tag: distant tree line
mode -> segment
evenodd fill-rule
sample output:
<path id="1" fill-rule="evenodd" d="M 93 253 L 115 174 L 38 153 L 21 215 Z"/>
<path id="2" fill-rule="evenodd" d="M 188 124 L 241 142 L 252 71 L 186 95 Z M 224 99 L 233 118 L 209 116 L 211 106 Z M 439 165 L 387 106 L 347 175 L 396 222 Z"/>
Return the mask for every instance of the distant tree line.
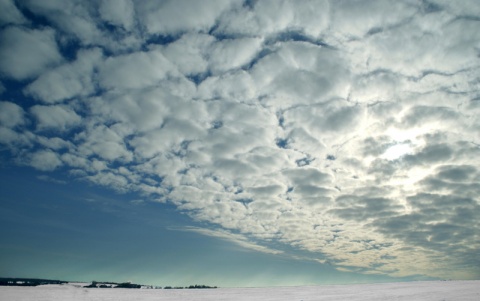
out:
<path id="1" fill-rule="evenodd" d="M 44 279 L 26 278 L 0 278 L 0 286 L 34 286 L 52 284 L 61 284 L 68 283 L 67 281 L 53 280 Z"/>
<path id="2" fill-rule="evenodd" d="M 26 278 L 0 278 L 0 286 L 34 286 L 54 284 L 64 284 L 69 283 L 69 281 L 53 280 L 44 279 Z M 129 288 L 138 289 L 142 288 L 161 289 L 162 287 L 152 286 L 148 286 L 126 282 L 121 283 L 111 282 L 103 282 L 93 281 L 88 285 L 82 287 L 87 288 Z M 166 286 L 162 289 L 216 289 L 218 286 L 213 286 L 201 285 L 195 284 L 197 285 L 184 286 L 186 287 L 180 286 L 173 287 L 171 286 Z"/>
<path id="3" fill-rule="evenodd" d="M 191 285 L 187 287 L 177 287 L 165 286 L 164 289 L 215 289 L 218 287 L 216 286 L 198 285 Z"/>
<path id="4" fill-rule="evenodd" d="M 103 282 L 91 281 L 93 282 L 89 285 L 83 287 L 88 288 L 133 288 L 138 289 L 142 287 L 142 285 L 130 283 L 130 282 L 121 283 L 107 282 Z"/>
<path id="5" fill-rule="evenodd" d="M 89 285 L 83 287 L 88 288 L 130 288 L 139 289 L 143 287 L 144 288 L 152 288 L 161 289 L 161 287 L 145 286 L 128 282 L 123 283 L 103 282 L 91 281 L 93 282 Z M 171 287 L 173 286 L 166 286 L 162 288 L 164 289 L 212 289 L 217 288 L 216 286 L 198 285 L 191 285 L 186 287 L 180 286 Z"/>

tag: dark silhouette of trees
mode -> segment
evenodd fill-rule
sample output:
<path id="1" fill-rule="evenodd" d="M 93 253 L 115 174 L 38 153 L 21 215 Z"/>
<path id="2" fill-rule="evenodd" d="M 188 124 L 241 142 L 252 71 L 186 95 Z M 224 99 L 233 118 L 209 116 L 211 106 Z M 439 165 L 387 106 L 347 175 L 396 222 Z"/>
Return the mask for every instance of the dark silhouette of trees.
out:
<path id="1" fill-rule="evenodd" d="M 52 284 L 61 284 L 68 283 L 67 281 L 53 280 L 44 279 L 24 278 L 0 278 L 0 286 L 34 286 Z"/>
<path id="2" fill-rule="evenodd" d="M 43 279 L 23 278 L 0 278 L 0 286 L 33 286 L 53 284 L 63 284 L 68 283 L 68 281 L 52 280 Z M 139 284 L 135 284 L 128 282 L 121 283 L 109 282 L 104 282 L 92 281 L 91 284 L 83 286 L 85 288 L 128 288 L 139 289 L 143 286 Z M 214 286 L 200 285 L 197 284 L 184 287 L 180 286 L 173 287 L 171 286 L 166 286 L 162 289 L 213 289 L 218 287 Z M 162 287 L 144 286 L 146 288 L 160 288 Z"/>
<path id="3" fill-rule="evenodd" d="M 126 283 L 121 283 L 114 287 L 117 288 L 133 288 L 137 289 L 141 288 L 141 285 L 137 284 L 133 284 L 129 282 L 124 282 Z"/>

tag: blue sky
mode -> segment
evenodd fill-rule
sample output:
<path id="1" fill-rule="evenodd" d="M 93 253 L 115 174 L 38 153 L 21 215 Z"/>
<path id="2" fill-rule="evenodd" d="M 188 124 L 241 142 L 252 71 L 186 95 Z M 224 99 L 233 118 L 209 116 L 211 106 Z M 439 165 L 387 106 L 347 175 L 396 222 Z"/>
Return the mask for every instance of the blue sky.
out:
<path id="1" fill-rule="evenodd" d="M 186 285 L 200 283 L 223 286 L 290 285 L 428 279 L 479 279 L 480 151 L 479 99 L 480 35 L 478 31 L 480 8 L 478 1 L 225 1 L 119 1 L 25 1 L 1 0 L 0 5 L 0 225 L 4 231 L 0 245 L 1 276 L 126 281 L 163 285 Z"/>

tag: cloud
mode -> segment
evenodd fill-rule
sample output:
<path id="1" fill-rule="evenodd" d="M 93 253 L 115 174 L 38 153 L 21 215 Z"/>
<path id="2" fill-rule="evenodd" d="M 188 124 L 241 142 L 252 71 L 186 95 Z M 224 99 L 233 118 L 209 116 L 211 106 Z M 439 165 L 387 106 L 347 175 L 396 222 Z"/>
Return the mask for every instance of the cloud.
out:
<path id="1" fill-rule="evenodd" d="M 118 90 L 143 88 L 154 85 L 167 77 L 170 73 L 174 73 L 175 70 L 169 61 L 164 58 L 160 51 L 153 50 L 148 52 L 140 52 L 114 57 L 107 58 L 100 68 L 99 73 L 100 83 L 103 88 L 108 89 L 116 89 Z"/>
<path id="2" fill-rule="evenodd" d="M 194 31 L 207 32 L 215 23 L 217 18 L 227 9 L 233 5 L 236 1 L 211 0 L 204 3 L 200 3 L 196 1 L 185 0 L 179 1 L 166 1 L 160 2 L 148 1 L 138 2 L 137 8 L 141 15 L 141 22 L 146 28 L 149 34 L 172 35 L 177 35 L 184 32 Z"/>
<path id="3" fill-rule="evenodd" d="M 477 170 L 475 166 L 466 165 L 462 166 L 450 166 L 446 165 L 448 166 L 441 166 L 438 175 L 439 178 L 449 181 L 456 182 L 462 182 L 470 180 L 475 174 Z"/>
<path id="4" fill-rule="evenodd" d="M 0 101 L 0 123 L 5 126 L 11 128 L 25 124 L 26 120 L 25 121 L 24 113 L 25 113 L 21 107 L 13 103 L 4 101 Z"/>
<path id="5" fill-rule="evenodd" d="M 61 161 L 56 153 L 52 151 L 48 150 L 42 150 L 36 152 L 31 155 L 29 164 L 35 168 L 42 171 L 50 171 L 54 170 L 62 165 L 62 161 Z"/>
<path id="6" fill-rule="evenodd" d="M 101 50 L 96 49 L 82 51 L 81 49 L 77 54 L 77 60 L 71 63 L 65 64 L 45 72 L 29 85 L 25 88 L 24 92 L 37 98 L 46 103 L 55 103 L 78 96 L 86 96 L 92 94 L 95 90 L 95 85 L 92 80 L 93 70 L 99 62 L 102 57 Z"/>
<path id="7" fill-rule="evenodd" d="M 125 26 L 129 26 L 130 22 L 134 24 L 138 20 L 131 15 L 132 11 L 131 6 L 128 1 L 115 1 L 117 4 L 115 10 L 111 9 L 108 13 L 104 11 L 111 5 L 111 2 L 105 1 L 98 2 L 74 0 L 68 1 L 61 1 L 55 0 L 44 2 L 26 0 L 21 3 L 22 7 L 36 15 L 44 18 L 52 26 L 57 28 L 58 32 L 62 34 L 61 45 L 67 49 L 73 44 L 78 43 L 85 46 L 100 46 L 112 52 L 122 52 L 133 49 L 139 49 L 141 41 L 139 40 L 140 30 L 136 28 L 131 28 L 132 32 L 128 30 Z M 124 9 L 119 14 L 118 9 Z"/>
<path id="8" fill-rule="evenodd" d="M 103 125 L 93 127 L 88 128 L 78 134 L 76 138 L 80 142 L 78 145 L 78 152 L 83 156 L 88 157 L 92 155 L 96 155 L 105 160 L 112 161 L 119 160 L 125 162 L 132 160 L 132 154 L 127 149 L 123 141 L 123 136 L 121 132 L 119 134 L 119 129 L 112 127 L 110 128 Z"/>
<path id="9" fill-rule="evenodd" d="M 30 110 L 32 114 L 37 120 L 37 130 L 47 130 L 45 129 L 64 131 L 68 130 L 77 125 L 81 122 L 81 117 L 71 108 L 67 106 L 58 105 L 48 106 L 34 105 Z"/>
<path id="10" fill-rule="evenodd" d="M 1 32 L 0 61 L 4 89 L 0 106 L 0 142 L 11 151 L 11 160 L 45 171 L 55 170 L 120 192 L 139 192 L 142 200 L 168 202 L 206 228 L 191 228 L 196 232 L 232 241 L 249 249 L 273 254 L 288 253 L 331 264 L 340 270 L 396 276 L 420 275 L 467 278 L 478 275 L 477 232 L 479 165 L 479 110 L 478 75 L 479 65 L 478 4 L 474 1 L 454 5 L 447 1 L 362 1 L 193 1 L 67 1 L 23 1 L 20 8 L 29 14 L 11 21 Z M 44 18 L 44 28 L 29 16 Z M 3 1 L 10 7 L 16 3 Z"/>
<path id="11" fill-rule="evenodd" d="M 234 35 L 244 35 L 255 36 L 259 34 L 267 36 L 275 36 L 280 32 L 287 31 L 293 29 L 304 33 L 315 38 L 319 36 L 329 26 L 329 16 L 330 6 L 328 1 L 303 1 L 300 4 L 295 1 L 255 1 L 249 5 L 245 5 L 240 9 L 224 14 L 218 27 L 217 31 L 225 34 Z"/>
<path id="12" fill-rule="evenodd" d="M 234 243 L 243 248 L 253 250 L 259 252 L 271 254 L 280 254 L 284 252 L 275 250 L 259 245 L 252 243 L 245 237 L 241 235 L 232 233 L 225 231 L 214 230 L 201 228 L 191 227 L 187 227 L 179 230 L 189 231 L 199 233 L 203 235 L 214 237 L 226 240 Z M 175 229 L 178 230 L 180 229 Z"/>
<path id="13" fill-rule="evenodd" d="M 33 30 L 14 27 L 9 27 L 0 31 L 0 62 L 0 72 L 3 76 L 19 80 L 26 79 L 39 74 L 47 68 L 55 65 L 59 63 L 63 60 L 58 50 L 54 36 L 55 33 L 53 29 Z"/>
<path id="14" fill-rule="evenodd" d="M 278 49 L 274 52 L 261 58 L 253 67 L 251 72 L 259 90 L 259 94 L 267 96 L 264 100 L 266 104 L 283 109 L 292 106 L 297 106 L 301 104 L 309 104 L 328 101 L 331 97 L 339 97 L 346 96 L 347 88 L 348 71 L 344 68 L 342 60 L 334 50 L 318 46 L 303 42 L 287 42 L 278 44 Z"/>
<path id="15" fill-rule="evenodd" d="M 77 38 L 83 43 L 88 45 L 97 42 L 101 37 L 101 33 L 90 15 L 88 5 L 87 5 L 81 1 L 60 1 L 56 0 L 45 2 L 41 2 L 28 0 L 21 4 L 35 14 L 45 17 L 54 24 L 61 30 Z"/>
<path id="16" fill-rule="evenodd" d="M 195 75 L 205 73 L 208 69 L 208 50 L 216 39 L 212 36 L 207 34 L 190 33 L 186 33 L 179 39 L 165 46 L 162 52 L 166 58 L 176 65 L 179 71 L 183 74 L 187 76 Z"/>
<path id="17" fill-rule="evenodd" d="M 135 15 L 134 6 L 131 0 L 119 0 L 121 1 L 113 0 L 104 0 L 100 2 L 99 11 L 103 19 L 112 24 L 118 26 L 122 26 L 126 30 L 130 30 L 134 23 L 134 19 Z"/>
<path id="18" fill-rule="evenodd" d="M 65 181 L 56 179 L 46 175 L 41 175 L 37 177 L 37 178 L 43 181 L 50 182 L 52 183 L 64 185 L 68 183 Z"/>
<path id="19" fill-rule="evenodd" d="M 362 37 L 370 33 L 381 32 L 385 29 L 400 24 L 413 16 L 417 12 L 416 7 L 403 2 L 393 1 L 368 1 L 359 0 L 351 2 L 347 1 L 335 1 L 332 5 L 332 30 L 339 33 L 348 39 Z"/>
<path id="20" fill-rule="evenodd" d="M 205 99 L 215 99 L 217 98 L 233 100 L 239 100 L 243 102 L 251 102 L 256 95 L 256 85 L 251 75 L 247 71 L 242 70 L 227 73 L 220 76 L 211 76 L 204 80 L 198 87 L 198 94 Z"/>
<path id="21" fill-rule="evenodd" d="M 27 21 L 21 12 L 17 8 L 12 0 L 1 0 L 0 3 L 0 26 L 3 26 L 9 24 L 22 24 L 27 22 Z"/>
<path id="22" fill-rule="evenodd" d="M 236 39 L 219 41 L 213 44 L 208 52 L 210 57 L 209 61 L 210 69 L 213 74 L 222 73 L 231 69 L 238 68 L 250 62 L 255 56 L 259 52 L 262 40 L 257 38 L 238 38 Z"/>

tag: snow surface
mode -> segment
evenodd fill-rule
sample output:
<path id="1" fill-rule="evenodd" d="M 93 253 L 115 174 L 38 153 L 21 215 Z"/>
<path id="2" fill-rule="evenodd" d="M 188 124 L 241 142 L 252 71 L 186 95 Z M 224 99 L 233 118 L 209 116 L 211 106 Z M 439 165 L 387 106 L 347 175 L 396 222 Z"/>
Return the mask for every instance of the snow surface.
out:
<path id="1" fill-rule="evenodd" d="M 340 300 L 366 300 L 370 301 L 377 300 L 405 300 L 414 301 L 433 300 L 438 301 L 457 300 L 480 300 L 480 281 L 434 281 L 430 282 L 417 282 L 349 285 L 339 285 L 296 287 L 245 288 L 193 289 L 176 290 L 152 289 L 87 289 L 74 284 L 58 285 L 49 285 L 34 287 L 0 287 L 0 301 L 71 301 L 75 300 L 102 301 L 154 301 L 175 301 L 179 300 L 186 301 L 199 301 L 226 300 L 230 301 L 247 300 L 251 301 L 286 300 L 290 301 L 327 300 L 331 301 Z"/>

